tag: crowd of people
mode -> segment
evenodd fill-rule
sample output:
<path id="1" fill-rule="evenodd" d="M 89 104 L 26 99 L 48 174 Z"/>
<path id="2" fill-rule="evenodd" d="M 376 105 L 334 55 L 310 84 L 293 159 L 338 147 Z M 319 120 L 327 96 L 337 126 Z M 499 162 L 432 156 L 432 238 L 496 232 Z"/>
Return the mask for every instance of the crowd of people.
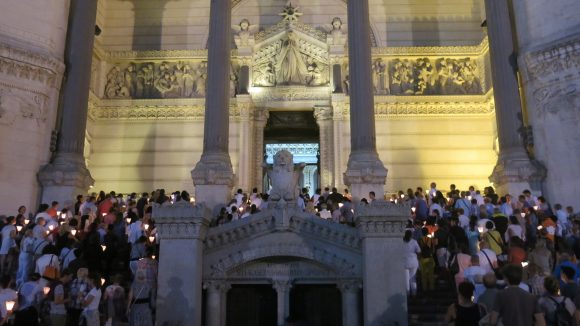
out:
<path id="1" fill-rule="evenodd" d="M 482 318 L 492 325 L 502 321 L 504 325 L 554 324 L 566 316 L 580 320 L 579 268 L 575 259 L 580 256 L 580 216 L 576 216 L 572 207 L 552 206 L 542 197 L 535 198 L 530 191 L 525 191 L 515 199 L 508 195 L 499 197 L 490 186 L 482 192 L 473 188 L 460 192 L 453 184 L 449 191 L 441 192 L 434 182 L 426 192 L 420 187 L 379 198 L 372 192 L 360 202 L 371 206 L 376 199 L 410 205 L 409 222 L 403 241 L 405 249 L 405 270 L 409 295 L 436 290 L 441 283 L 458 290 L 458 301 L 448 310 L 447 319 L 458 325 L 477 325 Z M 15 325 L 117 325 L 121 323 L 137 326 L 154 325 L 158 248 L 159 239 L 152 215 L 152 206 L 195 201 L 185 190 L 168 194 L 161 189 L 150 193 L 124 195 L 113 192 L 77 196 L 77 202 L 42 204 L 33 215 L 22 206 L 14 216 L 3 216 L 0 222 L 0 311 L 2 324 L 9 322 Z M 301 190 L 295 204 L 304 211 L 337 223 L 354 226 L 356 209 L 349 192 L 327 187 L 310 193 L 306 188 Z M 231 201 L 214 211 L 211 227 L 245 218 L 268 208 L 268 195 L 254 188 L 248 195 L 238 188 Z"/>
<path id="2" fill-rule="evenodd" d="M 392 195 L 391 201 L 411 201 L 412 213 L 403 239 L 405 250 L 405 269 L 408 294 L 412 296 L 436 290 L 440 285 L 456 289 L 458 294 L 457 302 L 450 306 L 446 315 L 446 321 L 458 325 L 575 325 L 580 324 L 580 268 L 576 260 L 580 255 L 580 215 L 575 214 L 572 207 L 563 208 L 560 204 L 551 205 L 544 197 L 534 197 L 530 191 L 526 190 L 514 197 L 510 195 L 498 196 L 492 187 L 486 187 L 482 193 L 472 187 L 462 192 L 452 184 L 449 191 L 441 192 L 434 182 L 426 192 L 420 188 Z"/>

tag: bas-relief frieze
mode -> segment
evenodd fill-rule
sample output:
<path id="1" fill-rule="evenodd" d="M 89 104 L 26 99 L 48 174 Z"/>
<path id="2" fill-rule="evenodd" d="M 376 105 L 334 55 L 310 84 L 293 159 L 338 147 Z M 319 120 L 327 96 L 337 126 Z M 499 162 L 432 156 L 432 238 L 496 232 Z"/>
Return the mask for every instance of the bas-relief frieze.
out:
<path id="1" fill-rule="evenodd" d="M 47 107 L 48 97 L 45 95 L 31 91 L 11 87 L 0 82 L 0 125 L 12 125 L 17 119 L 32 120 L 36 122 L 39 127 L 48 119 Z"/>
<path id="2" fill-rule="evenodd" d="M 261 279 L 268 278 L 274 276 L 281 278 L 292 279 L 317 279 L 321 278 L 326 279 L 336 277 L 336 273 L 329 269 L 318 266 L 312 263 L 308 263 L 304 261 L 296 261 L 292 262 L 279 263 L 263 262 L 259 262 L 237 267 L 227 272 L 227 278 Z"/>

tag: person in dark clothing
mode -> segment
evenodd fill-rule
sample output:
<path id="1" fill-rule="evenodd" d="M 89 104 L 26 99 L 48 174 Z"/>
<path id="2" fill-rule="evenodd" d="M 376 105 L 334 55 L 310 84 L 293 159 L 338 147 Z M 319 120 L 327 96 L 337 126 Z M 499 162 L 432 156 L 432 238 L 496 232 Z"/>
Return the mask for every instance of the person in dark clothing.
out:
<path id="1" fill-rule="evenodd" d="M 144 214 L 144 208 L 147 204 L 149 200 L 149 196 L 147 192 L 143 192 L 145 193 L 142 193 L 142 197 L 137 201 L 136 207 L 138 211 L 139 217 L 142 218 Z"/>
<path id="2" fill-rule="evenodd" d="M 561 272 L 561 280 L 563 283 L 560 290 L 562 296 L 570 298 L 573 301 L 580 291 L 580 286 L 574 281 L 576 272 L 572 267 L 566 266 L 561 266 L 560 270 Z"/>
<path id="3" fill-rule="evenodd" d="M 338 191 L 336 187 L 334 187 L 333 189 L 332 187 L 332 192 L 326 199 L 331 201 L 336 204 L 341 203 L 344 201 L 344 196 L 340 193 Z"/>
<path id="4" fill-rule="evenodd" d="M 466 235 L 464 229 L 460 227 L 458 222 L 458 218 L 452 217 L 450 220 L 450 224 L 451 226 L 449 232 L 449 247 L 448 247 L 450 251 L 455 251 L 463 245 L 468 246 L 468 240 Z"/>
<path id="5" fill-rule="evenodd" d="M 444 320 L 449 324 L 453 321 L 455 325 L 468 326 L 478 326 L 480 320 L 487 312 L 485 307 L 479 304 L 473 302 L 473 296 L 475 288 L 473 284 L 467 281 L 461 282 L 458 287 L 458 299 L 457 303 L 451 304 L 448 309 Z"/>

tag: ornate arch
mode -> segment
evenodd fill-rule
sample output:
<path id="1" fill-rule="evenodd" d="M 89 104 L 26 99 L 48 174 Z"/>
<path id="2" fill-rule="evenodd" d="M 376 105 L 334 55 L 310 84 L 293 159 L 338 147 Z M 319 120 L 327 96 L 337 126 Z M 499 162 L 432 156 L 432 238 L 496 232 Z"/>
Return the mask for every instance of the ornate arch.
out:
<path id="1" fill-rule="evenodd" d="M 283 256 L 288 257 L 300 258 L 316 262 L 327 267 L 336 273 L 337 276 L 350 278 L 355 277 L 361 277 L 361 271 L 357 262 L 350 261 L 343 257 L 335 251 L 328 250 L 315 246 L 304 246 L 303 244 L 285 243 L 281 243 L 270 246 L 264 246 L 243 251 L 237 251 L 220 258 L 218 262 L 212 265 L 206 270 L 208 273 L 207 277 L 216 278 L 225 278 L 228 272 L 236 268 L 254 261 L 266 258 Z"/>

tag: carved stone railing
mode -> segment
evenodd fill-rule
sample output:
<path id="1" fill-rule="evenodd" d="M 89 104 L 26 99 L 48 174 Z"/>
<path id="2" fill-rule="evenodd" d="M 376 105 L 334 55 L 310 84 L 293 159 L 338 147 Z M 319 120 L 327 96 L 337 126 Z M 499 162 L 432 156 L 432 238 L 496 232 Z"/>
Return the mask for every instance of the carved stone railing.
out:
<path id="1" fill-rule="evenodd" d="M 319 218 L 313 215 L 310 215 L 290 207 L 283 209 L 270 209 L 260 213 L 252 215 L 246 218 L 209 229 L 206 240 L 206 249 L 212 249 L 229 245 L 235 242 L 250 238 L 262 234 L 273 231 L 286 231 L 309 236 L 355 250 L 360 250 L 360 241 L 357 230 L 351 227 L 339 224 Z"/>

